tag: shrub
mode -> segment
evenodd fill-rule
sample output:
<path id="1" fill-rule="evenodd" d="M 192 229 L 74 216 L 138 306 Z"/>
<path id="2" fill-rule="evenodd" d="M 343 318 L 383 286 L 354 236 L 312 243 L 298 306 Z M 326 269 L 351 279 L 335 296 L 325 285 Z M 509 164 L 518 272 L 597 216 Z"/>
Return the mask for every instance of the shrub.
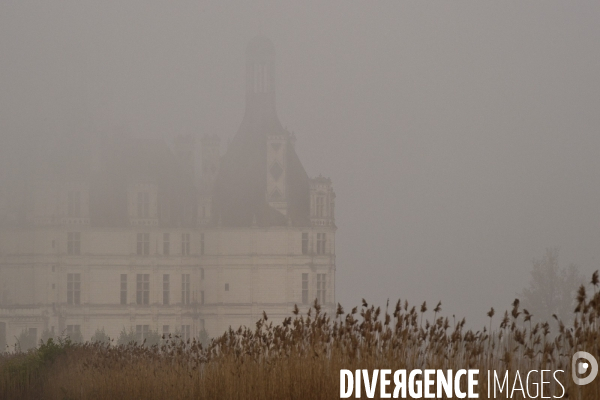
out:
<path id="1" fill-rule="evenodd" d="M 36 335 L 32 334 L 25 328 L 20 334 L 17 339 L 17 346 L 19 350 L 25 352 L 36 347 L 37 346 L 36 339 L 37 341 Z"/>
<path id="2" fill-rule="evenodd" d="M 40 340 L 40 343 L 44 343 L 48 342 L 49 339 L 53 339 L 55 336 L 53 331 L 46 328 L 42 333 Z"/>
<path id="3" fill-rule="evenodd" d="M 131 330 L 127 331 L 124 326 L 117 340 L 117 345 L 120 345 L 125 346 L 131 344 L 137 343 L 137 337 L 135 332 L 131 328 L 129 329 Z"/>
<path id="4" fill-rule="evenodd" d="M 169 337 L 156 347 L 135 343 L 135 332 L 123 330 L 119 339 L 122 346 L 115 347 L 96 342 L 81 345 L 50 340 L 36 350 L 0 355 L 0 398 L 36 399 L 77 398 L 112 399 L 116 398 L 177 399 L 290 399 L 295 398 L 327 399 L 339 397 L 339 369 L 421 369 L 478 369 L 482 371 L 495 370 L 501 377 L 507 372 L 511 383 L 518 374 L 522 377 L 532 370 L 564 370 L 557 376 L 566 392 L 564 398 L 598 399 L 600 379 L 580 388 L 571 381 L 571 356 L 578 350 L 588 351 L 596 356 L 600 355 L 600 294 L 597 289 L 599 281 L 597 272 L 592 279 L 593 295 L 590 299 L 584 286 L 578 290 L 573 327 L 567 327 L 559 320 L 552 324 L 559 327 L 553 337 L 550 322 L 533 324 L 528 312 L 515 300 L 510 311 L 506 311 L 497 328 L 491 331 L 485 327 L 476 331 L 465 328 L 465 319 L 455 322 L 439 315 L 441 304 L 428 313 L 425 303 L 419 308 L 398 301 L 394 307 L 374 307 L 366 302 L 346 313 L 340 305 L 334 315 L 326 315 L 316 301 L 305 315 L 300 315 L 296 306 L 293 316 L 285 319 L 281 324 L 272 324 L 264 314 L 254 328 L 243 327 L 231 329 L 202 347 L 197 340 L 184 341 Z M 486 379 L 480 379 L 478 388 L 480 398 L 486 398 L 487 388 Z M 495 313 L 492 309 L 488 314 L 491 323 Z M 504 392 L 499 398 L 509 398 Z"/>
<path id="5" fill-rule="evenodd" d="M 203 329 L 199 332 L 198 337 L 198 342 L 204 347 L 208 346 L 209 342 L 210 342 L 210 338 L 206 330 L 204 329 Z"/>
<path id="6" fill-rule="evenodd" d="M 95 333 L 92 337 L 91 340 L 92 344 L 93 342 L 97 342 L 106 344 L 110 343 L 110 339 L 106 333 L 105 332 L 104 328 L 100 329 L 96 329 Z"/>

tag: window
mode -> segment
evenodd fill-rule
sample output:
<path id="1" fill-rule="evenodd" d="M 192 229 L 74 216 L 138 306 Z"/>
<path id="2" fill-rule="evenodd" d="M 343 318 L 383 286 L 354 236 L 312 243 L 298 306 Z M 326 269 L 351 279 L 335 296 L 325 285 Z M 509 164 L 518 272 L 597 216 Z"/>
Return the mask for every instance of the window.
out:
<path id="1" fill-rule="evenodd" d="M 229 283 L 226 283 L 225 286 L 225 291 L 229 291 Z"/>
<path id="2" fill-rule="evenodd" d="M 68 208 L 67 212 L 69 217 L 80 217 L 81 213 L 80 200 L 80 192 L 78 191 L 69 191 L 68 194 Z"/>
<path id="3" fill-rule="evenodd" d="M 170 216 L 170 208 L 168 203 L 165 198 L 160 205 L 160 207 L 161 219 L 164 221 L 168 221 Z"/>
<path id="4" fill-rule="evenodd" d="M 302 303 L 304 304 L 308 304 L 309 302 L 309 298 L 308 287 L 309 283 L 308 280 L 308 273 L 302 273 Z"/>
<path id="5" fill-rule="evenodd" d="M 147 192 L 138 192 L 137 197 L 137 217 L 140 218 L 148 218 L 149 216 L 149 193 Z"/>
<path id="6" fill-rule="evenodd" d="M 81 274 L 77 273 L 68 273 L 67 276 L 67 304 L 80 304 L 81 288 Z"/>
<path id="7" fill-rule="evenodd" d="M 189 304 L 190 302 L 190 274 L 182 274 L 182 304 Z"/>
<path id="8" fill-rule="evenodd" d="M 320 304 L 324 304 L 326 301 L 326 274 L 317 274 L 317 299 L 319 303 Z"/>
<path id="9" fill-rule="evenodd" d="M 81 332 L 80 325 L 67 325 L 66 331 L 66 335 L 70 337 L 71 339 L 76 338 L 78 338 L 81 334 Z"/>
<path id="10" fill-rule="evenodd" d="M 189 325 L 182 325 L 181 328 L 181 336 L 182 340 L 186 340 L 191 339 L 191 326 Z"/>
<path id="11" fill-rule="evenodd" d="M 325 200 L 324 196 L 317 196 L 316 199 L 316 216 L 317 218 L 321 218 L 325 216 L 324 211 Z"/>
<path id="12" fill-rule="evenodd" d="M 149 255 L 149 248 L 150 242 L 149 237 L 149 233 L 138 233 L 137 236 L 137 255 Z"/>
<path id="13" fill-rule="evenodd" d="M 309 244 L 308 233 L 302 233 L 302 254 L 308 254 L 308 246 Z"/>
<path id="14" fill-rule="evenodd" d="M 136 303 L 139 305 L 149 305 L 149 288 L 150 284 L 149 279 L 149 274 L 137 274 L 136 281 Z"/>
<path id="15" fill-rule="evenodd" d="M 28 336 L 31 338 L 33 338 L 33 343 L 36 343 L 37 345 L 37 328 L 29 328 L 28 331 Z"/>
<path id="16" fill-rule="evenodd" d="M 168 337 L 170 333 L 170 326 L 168 325 L 163 325 L 162 330 L 163 339 L 164 338 L 168 338 Z"/>
<path id="17" fill-rule="evenodd" d="M 324 233 L 318 233 L 317 236 L 317 254 L 325 254 L 326 240 L 326 234 Z"/>
<path id="18" fill-rule="evenodd" d="M 190 253 L 190 234 L 188 233 L 183 233 L 182 236 L 182 255 L 189 255 Z"/>
<path id="19" fill-rule="evenodd" d="M 203 280 L 204 280 L 204 268 L 201 268 L 200 271 L 200 279 Z"/>
<path id="20" fill-rule="evenodd" d="M 136 340 L 138 344 L 141 344 L 147 337 L 150 331 L 149 326 L 150 325 L 136 325 Z"/>
<path id="21" fill-rule="evenodd" d="M 70 232 L 66 235 L 68 235 L 67 246 L 67 253 L 70 255 L 80 255 L 80 246 L 81 242 L 80 237 L 80 232 Z"/>
<path id="22" fill-rule="evenodd" d="M 205 321 L 204 319 L 200 319 L 199 322 L 200 322 L 199 326 L 200 324 L 200 330 L 203 331 L 205 330 Z"/>
<path id="23" fill-rule="evenodd" d="M 163 304 L 165 305 L 169 305 L 170 303 L 170 275 L 168 274 L 163 274 Z"/>
<path id="24" fill-rule="evenodd" d="M 200 304 L 203 304 L 201 305 L 205 304 L 205 300 L 204 291 L 201 291 L 200 294 L 201 295 L 200 298 Z"/>
<path id="25" fill-rule="evenodd" d="M 170 253 L 170 234 L 168 233 L 164 233 L 163 236 L 163 255 L 169 255 Z"/>
<path id="26" fill-rule="evenodd" d="M 200 236 L 200 255 L 204 255 L 205 244 L 204 237 L 204 233 L 201 233 Z"/>
<path id="27" fill-rule="evenodd" d="M 121 274 L 120 277 L 120 304 L 125 305 L 127 304 L 127 274 Z"/>

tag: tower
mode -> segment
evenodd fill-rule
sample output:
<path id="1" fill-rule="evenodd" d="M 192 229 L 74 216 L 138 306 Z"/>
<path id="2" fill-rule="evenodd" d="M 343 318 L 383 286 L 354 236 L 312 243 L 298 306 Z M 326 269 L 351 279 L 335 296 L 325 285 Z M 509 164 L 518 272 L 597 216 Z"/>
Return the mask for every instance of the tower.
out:
<path id="1" fill-rule="evenodd" d="M 275 57 L 275 48 L 269 39 L 259 36 L 249 42 L 246 52 L 246 105 L 243 119 L 237 132 L 221 161 L 214 188 L 212 221 L 216 223 L 220 219 L 225 226 L 284 226 L 288 225 L 305 226 L 310 224 L 309 211 L 309 179 L 295 151 L 291 141 L 291 135 L 281 124 L 276 112 Z"/>
<path id="2" fill-rule="evenodd" d="M 271 41 L 264 37 L 260 36 L 255 38 L 249 43 L 246 53 L 246 116 L 252 116 L 256 118 L 276 118 L 275 97 L 275 50 Z"/>
<path id="3" fill-rule="evenodd" d="M 90 338 L 99 327 L 113 337 L 124 331 L 134 330 L 139 341 L 156 329 L 166 335 L 178 330 L 185 340 L 206 331 L 212 336 L 241 325 L 252 326 L 264 311 L 275 321 L 290 317 L 294 303 L 306 309 L 317 299 L 324 313 L 335 314 L 335 196 L 330 178 L 309 178 L 294 148 L 294 134 L 282 127 L 275 110 L 275 52 L 270 40 L 260 37 L 249 42 L 245 71 L 246 108 L 239 129 L 221 158 L 219 136 L 200 136 L 198 152 L 194 135 L 180 135 L 170 148 L 161 141 L 117 135 L 97 151 L 97 168 L 90 168 L 92 173 L 81 174 L 80 153 L 70 152 L 62 157 L 49 156 L 44 173 L 22 182 L 3 179 L 12 185 L 0 190 L 0 253 L 11 257 L 0 257 L 0 349 L 24 332 L 35 337 L 45 330 Z M 55 172 L 53 167 L 57 158 L 68 168 Z M 29 194 L 28 188 L 42 188 Z"/>
<path id="4" fill-rule="evenodd" d="M 201 185 L 204 186 L 207 191 L 212 191 L 212 187 L 217 176 L 219 164 L 220 152 L 220 138 L 216 135 L 205 135 L 201 140 Z"/>
<path id="5" fill-rule="evenodd" d="M 279 134 L 269 135 L 267 139 L 267 189 L 266 194 L 269 205 L 284 215 L 287 215 L 286 184 L 286 159 L 287 141 L 284 135 Z"/>
<path id="6" fill-rule="evenodd" d="M 201 140 L 201 167 L 199 187 L 198 217 L 198 222 L 202 225 L 207 224 L 210 220 L 212 212 L 212 196 L 215 182 L 218 173 L 220 156 L 220 138 L 216 135 L 205 135 Z"/>

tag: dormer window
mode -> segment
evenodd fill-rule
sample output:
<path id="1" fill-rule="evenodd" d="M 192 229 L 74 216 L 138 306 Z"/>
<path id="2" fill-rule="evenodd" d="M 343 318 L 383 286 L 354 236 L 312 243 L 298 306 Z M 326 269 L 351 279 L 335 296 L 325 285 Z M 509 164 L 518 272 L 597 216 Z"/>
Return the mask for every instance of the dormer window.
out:
<path id="1" fill-rule="evenodd" d="M 80 255 L 81 241 L 81 237 L 80 232 L 68 232 L 67 235 L 67 254 L 70 255 Z"/>
<path id="2" fill-rule="evenodd" d="M 316 216 L 317 218 L 321 218 L 325 216 L 325 197 L 323 196 L 317 196 L 316 199 Z"/>
<path id="3" fill-rule="evenodd" d="M 77 191 L 68 191 L 68 208 L 67 212 L 69 217 L 81 217 L 81 192 Z"/>
<path id="4" fill-rule="evenodd" d="M 169 255 L 170 253 L 170 233 L 164 233 L 163 236 L 163 255 Z"/>
<path id="5" fill-rule="evenodd" d="M 332 189 L 330 179 L 320 176 L 311 180 L 311 217 L 313 226 L 334 226 L 333 217 L 334 219 L 333 211 L 335 195 Z"/>
<path id="6" fill-rule="evenodd" d="M 158 226 L 159 222 L 159 216 L 164 222 L 163 215 L 163 205 L 168 205 L 168 198 L 160 198 L 158 191 L 158 186 L 154 183 L 147 182 L 133 184 L 127 188 L 128 215 L 131 225 L 144 226 Z"/>
<path id="7" fill-rule="evenodd" d="M 150 204 L 149 197 L 149 193 L 147 192 L 138 192 L 137 195 L 137 217 L 140 218 L 148 218 L 149 216 L 149 208 Z"/>
<path id="8" fill-rule="evenodd" d="M 169 221 L 170 217 L 170 212 L 168 198 L 167 200 L 166 196 L 163 196 L 159 197 L 158 209 L 161 221 Z"/>

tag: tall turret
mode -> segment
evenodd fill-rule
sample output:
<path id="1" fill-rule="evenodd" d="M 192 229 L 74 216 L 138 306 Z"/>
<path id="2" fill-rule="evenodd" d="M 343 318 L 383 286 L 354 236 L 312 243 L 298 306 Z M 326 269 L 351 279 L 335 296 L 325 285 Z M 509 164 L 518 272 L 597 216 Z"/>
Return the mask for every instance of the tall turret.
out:
<path id="1" fill-rule="evenodd" d="M 220 138 L 216 135 L 205 135 L 201 140 L 201 167 L 199 187 L 198 206 L 198 222 L 202 225 L 206 224 L 210 221 L 213 207 L 212 204 L 212 199 L 215 182 L 219 168 L 220 154 Z"/>
<path id="2" fill-rule="evenodd" d="M 280 134 L 278 135 L 270 135 L 267 139 L 267 169 L 266 173 L 267 177 L 267 187 L 266 196 L 269 206 L 277 210 L 283 215 L 287 215 L 286 170 L 287 170 L 286 159 L 288 141 L 284 135 Z"/>
<path id="3" fill-rule="evenodd" d="M 219 165 L 220 153 L 220 139 L 218 135 L 205 135 L 201 140 L 201 184 L 207 192 L 212 190 L 217 174 Z"/>
<path id="4" fill-rule="evenodd" d="M 239 129 L 228 148 L 219 165 L 219 171 L 215 182 L 212 212 L 212 222 L 216 224 L 218 220 L 225 226 L 310 226 L 309 179 L 293 147 L 290 134 L 281 124 L 276 113 L 275 62 L 275 49 L 270 40 L 259 36 L 250 41 L 246 53 L 246 102 L 245 113 Z"/>
<path id="5" fill-rule="evenodd" d="M 246 117 L 261 119 L 268 118 L 277 118 L 276 114 L 275 87 L 275 50 L 271 41 L 264 37 L 258 36 L 249 43 L 246 53 Z"/>

